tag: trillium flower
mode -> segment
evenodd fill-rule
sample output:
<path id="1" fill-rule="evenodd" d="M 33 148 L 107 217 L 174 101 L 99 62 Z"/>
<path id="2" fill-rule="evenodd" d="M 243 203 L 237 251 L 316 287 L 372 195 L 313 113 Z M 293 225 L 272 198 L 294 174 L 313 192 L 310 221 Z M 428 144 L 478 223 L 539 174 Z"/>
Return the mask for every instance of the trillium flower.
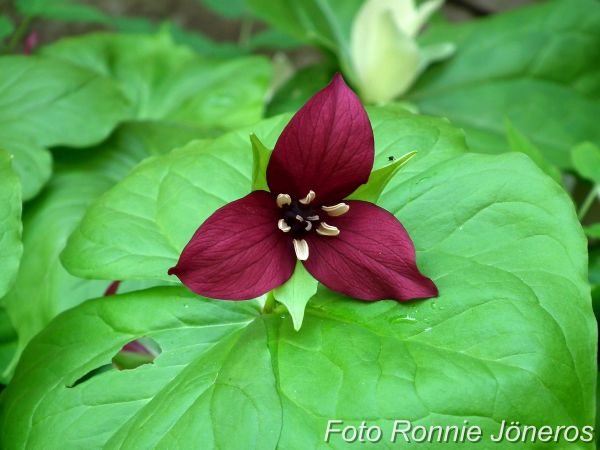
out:
<path id="1" fill-rule="evenodd" d="M 416 37 L 431 15 L 442 6 L 444 0 L 428 0 L 417 6 L 414 0 L 367 0 L 356 15 L 352 25 L 351 40 L 351 63 L 356 84 L 363 99 L 371 103 L 383 103 L 392 100 L 407 91 L 419 75 L 430 63 L 449 57 L 454 51 L 454 45 L 446 42 L 422 48 L 418 45 Z"/>
<path id="2" fill-rule="evenodd" d="M 356 95 L 349 89 L 340 75 L 336 75 L 330 84 L 309 100 L 288 123 L 279 138 L 269 160 L 266 176 L 270 192 L 258 190 L 219 209 L 202 224 L 184 249 L 176 266 L 168 270 L 194 292 L 207 297 L 234 300 L 252 299 L 266 293 L 286 282 L 292 276 L 297 260 L 301 260 L 308 272 L 328 288 L 362 300 L 395 299 L 399 301 L 436 296 L 438 291 L 432 281 L 420 273 L 415 262 L 415 250 L 411 240 L 401 223 L 389 212 L 369 202 L 344 199 L 369 179 L 374 160 L 374 137 L 367 114 Z"/>

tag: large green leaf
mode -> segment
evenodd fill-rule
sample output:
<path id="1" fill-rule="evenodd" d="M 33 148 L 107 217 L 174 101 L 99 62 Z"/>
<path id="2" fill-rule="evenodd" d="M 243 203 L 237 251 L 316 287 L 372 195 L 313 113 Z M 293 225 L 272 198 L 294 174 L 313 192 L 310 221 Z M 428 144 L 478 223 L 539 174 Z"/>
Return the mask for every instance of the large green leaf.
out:
<path id="1" fill-rule="evenodd" d="M 115 80 L 119 83 L 135 108 L 132 118 L 138 119 L 169 120 L 202 128 L 206 130 L 228 129 L 253 123 L 260 119 L 264 108 L 264 98 L 270 79 L 270 66 L 266 59 L 261 57 L 249 57 L 230 60 L 214 60 L 201 57 L 186 47 L 175 45 L 167 31 L 154 35 L 93 34 L 64 40 L 45 48 L 44 54 L 71 62 Z"/>
<path id="2" fill-rule="evenodd" d="M 94 72 L 72 64 L 43 57 L 7 56 L 0 58 L 0 124 L 2 134 L 21 139 L 25 136 L 44 146 L 68 145 L 77 147 L 91 145 L 105 138 L 119 121 L 126 117 L 130 106 L 117 86 L 109 79 Z"/>
<path id="3" fill-rule="evenodd" d="M 189 448 L 201 442 L 208 448 L 346 448 L 337 434 L 329 447 L 322 442 L 328 419 L 336 418 L 357 425 L 362 419 L 383 427 L 388 437 L 395 418 L 423 425 L 462 425 L 465 420 L 484 429 L 483 449 L 492 446 L 489 438 L 506 418 L 530 425 L 581 426 L 594 424 L 596 329 L 586 277 L 586 242 L 568 196 L 524 155 L 510 154 L 501 156 L 463 155 L 428 166 L 414 176 L 399 175 L 380 203 L 399 217 L 413 237 L 421 270 L 434 279 L 440 291 L 439 299 L 400 304 L 392 301 L 368 303 L 347 299 L 321 288 L 308 304 L 302 329 L 296 333 L 287 314 L 262 315 L 254 302 L 231 302 L 201 299 L 182 288 L 160 288 L 86 303 L 58 317 L 31 342 L 2 400 L 1 441 L 5 447 L 51 448 L 68 445 L 74 448 Z M 85 378 L 91 371 L 108 363 L 122 345 L 141 336 L 153 338 L 163 350 L 154 363 L 128 371 L 111 370 Z M 593 443 L 565 444 L 573 448 L 593 448 Z M 518 448 L 540 448 L 538 443 L 524 442 Z M 187 213 L 184 201 L 178 203 L 181 217 Z M 463 449 L 464 444 L 450 442 L 447 448 Z M 390 441 L 382 440 L 381 448 L 392 448 Z"/>
<path id="4" fill-rule="evenodd" d="M 4 307 L 2 298 L 11 287 L 16 278 L 23 249 L 21 238 L 22 229 L 21 216 L 22 207 L 20 182 L 18 177 L 12 169 L 11 156 L 0 149 L 0 205 L 2 205 L 2 212 L 0 212 L 0 369 L 10 362 L 16 349 L 16 334 Z M 7 382 L 0 370 L 0 383 Z"/>
<path id="5" fill-rule="evenodd" d="M 129 105 L 118 87 L 107 78 L 91 71 L 64 62 L 41 57 L 8 56 L 0 58 L 0 146 L 15 156 L 15 169 L 22 179 L 24 196 L 27 200 L 36 194 L 50 175 L 51 159 L 44 147 L 63 145 L 79 147 L 94 144 L 104 139 L 121 119 L 128 115 Z"/>
<path id="6" fill-rule="evenodd" d="M 107 143 L 77 155 L 67 149 L 60 152 L 56 175 L 42 195 L 28 209 L 25 219 L 25 254 L 17 285 L 9 294 L 6 301 L 9 314 L 19 333 L 20 349 L 56 314 L 87 299 L 100 295 L 107 285 L 106 281 L 84 281 L 68 274 L 58 260 L 67 238 L 93 200 L 121 178 L 138 162 L 149 156 L 166 152 L 193 139 L 215 133 L 220 129 L 236 128 L 259 118 L 263 108 L 263 98 L 268 82 L 268 65 L 261 58 L 246 58 L 241 60 L 214 62 L 199 58 L 186 48 L 173 45 L 167 35 L 147 36 L 127 36 L 100 34 L 62 41 L 47 49 L 47 56 L 57 60 L 70 58 L 83 69 L 106 79 L 111 79 L 126 92 L 136 118 L 162 118 L 163 122 L 127 123 Z"/>
<path id="7" fill-rule="evenodd" d="M 147 162 L 139 166 L 124 180 L 95 202 L 70 238 L 61 260 L 71 272 L 81 277 L 112 279 L 169 279 L 167 269 L 175 264 L 181 251 L 201 222 L 221 206 L 251 192 L 253 171 L 252 150 L 249 133 L 255 133 L 264 145 L 272 149 L 281 131 L 289 119 L 288 115 L 270 119 L 250 128 L 229 134 L 210 142 L 193 143 L 168 155 Z M 401 170 L 397 180 L 411 176 L 438 162 L 464 151 L 463 135 L 443 121 L 424 117 L 414 116 L 402 110 L 373 108 L 370 113 L 376 140 L 375 169 L 387 165 L 390 157 L 400 157 L 409 151 L 417 150 L 417 156 Z M 394 185 L 395 179 L 387 188 Z"/>
<path id="8" fill-rule="evenodd" d="M 110 140 L 96 149 L 74 155 L 72 151 L 65 150 L 57 154 L 57 170 L 44 192 L 27 207 L 24 217 L 24 253 L 16 283 L 3 301 L 18 333 L 20 349 L 58 313 L 76 305 L 87 299 L 100 296 L 108 286 L 107 281 L 83 280 L 68 274 L 60 263 L 59 256 L 70 233 L 80 220 L 89 204 L 103 192 L 119 180 L 139 161 L 153 154 L 163 153 L 197 136 L 198 131 L 173 124 L 147 122 L 124 124 Z M 0 371 L 7 378 L 13 367 L 1 366 Z"/>
<path id="9" fill-rule="evenodd" d="M 457 46 L 456 54 L 447 61 L 434 67 L 422 77 L 407 98 L 427 113 L 449 117 L 453 122 L 466 130 L 469 146 L 475 150 L 495 153 L 505 151 L 504 123 L 506 118 L 535 145 L 541 150 L 550 162 L 564 168 L 570 167 L 569 149 L 585 139 L 600 144 L 600 129 L 597 125 L 597 119 L 600 115 L 600 73 L 597 68 L 600 57 L 600 3 L 594 0 L 559 0 L 524 8 L 463 24 L 442 26 L 424 42 L 454 41 Z"/>
<path id="10" fill-rule="evenodd" d="M 0 299 L 4 296 L 14 281 L 17 271 L 22 253 L 22 248 L 21 235 L 22 231 L 21 214 L 22 207 L 21 202 L 21 188 L 19 180 L 12 168 L 11 159 L 10 155 L 0 149 L 0 270 Z"/>
<path id="11" fill-rule="evenodd" d="M 250 441 L 255 448 L 273 448 L 278 438 L 281 413 L 275 389 L 275 378 L 266 349 L 268 343 L 264 324 L 255 320 L 258 312 L 253 304 L 199 302 L 181 289 L 163 288 L 134 294 L 126 303 L 121 296 L 85 304 L 81 310 L 91 312 L 95 317 L 89 321 L 78 313 L 65 315 L 66 320 L 50 325 L 49 333 L 67 339 L 62 343 L 46 341 L 49 346 L 41 355 L 47 362 L 38 369 L 70 374 L 54 390 L 46 392 L 55 401 L 52 413 L 43 406 L 39 413 L 59 427 L 45 438 L 31 434 L 28 426 L 14 428 L 12 436 L 4 436 L 3 447 L 28 443 L 29 447 L 55 448 L 69 443 L 74 448 L 96 448 L 112 437 L 115 446 L 155 448 L 163 433 L 173 426 L 173 435 L 179 434 L 178 418 L 187 413 L 194 424 L 197 441 L 184 443 L 187 448 L 200 442 L 207 448 L 249 448 L 242 445 Z M 145 365 L 131 371 L 109 371 L 71 388 L 75 382 L 89 371 L 107 362 L 124 344 L 142 335 L 150 336 L 160 344 L 162 353 L 153 365 Z M 150 409 L 158 408 L 162 414 L 148 415 L 151 433 L 127 433 L 129 426 L 137 427 L 136 423 L 125 424 L 154 394 L 163 389 L 162 399 L 158 397 Z M 100 404 L 105 393 L 120 403 L 107 402 L 108 409 L 79 409 L 81 401 Z M 14 413 L 6 402 L 3 411 L 18 421 L 31 413 L 24 406 Z M 75 351 L 69 362 L 56 358 L 54 343 L 63 346 L 63 355 L 70 349 Z M 83 355 L 80 340 L 87 340 L 91 345 L 83 368 L 76 360 Z M 40 381 L 30 388 L 40 394 L 48 388 L 43 377 L 35 376 Z M 117 305 L 116 310 L 106 312 L 120 323 L 116 323 L 100 309 Z M 152 315 L 136 307 L 148 307 L 148 301 L 152 303 Z M 74 397 L 90 387 L 90 391 L 77 401 Z M 24 378 L 19 376 L 11 386 L 19 387 Z M 72 407 L 71 413 L 64 417 L 61 412 Z M 79 426 L 92 427 L 83 433 Z M 219 403 L 211 413 L 209 405 Z M 23 363 L 29 366 L 32 362 L 28 357 Z M 236 402 L 234 408 L 228 408 L 232 401 Z M 167 448 L 175 444 L 162 442 Z M 181 320 L 189 321 L 185 326 Z"/>

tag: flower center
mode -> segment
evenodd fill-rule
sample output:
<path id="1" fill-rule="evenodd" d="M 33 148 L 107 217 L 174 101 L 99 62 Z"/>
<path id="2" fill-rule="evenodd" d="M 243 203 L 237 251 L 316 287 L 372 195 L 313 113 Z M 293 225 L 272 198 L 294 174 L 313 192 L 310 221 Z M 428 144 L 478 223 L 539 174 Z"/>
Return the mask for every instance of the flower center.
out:
<path id="1" fill-rule="evenodd" d="M 315 192 L 311 190 L 306 197 L 299 199 L 293 199 L 287 194 L 278 194 L 276 201 L 277 205 L 282 211 L 282 218 L 278 220 L 278 227 L 282 232 L 291 234 L 293 238 L 293 244 L 296 255 L 298 259 L 303 261 L 307 259 L 309 254 L 308 243 L 303 238 L 314 229 L 318 235 L 335 237 L 341 233 L 337 227 L 329 225 L 320 218 L 319 214 L 324 214 L 332 217 L 339 216 L 349 211 L 349 205 L 342 203 L 332 206 L 322 206 L 318 209 L 311 205 L 316 196 Z"/>
<path id="2" fill-rule="evenodd" d="M 316 227 L 321 219 L 310 205 L 303 205 L 297 200 L 292 200 L 291 204 L 282 206 L 282 219 L 285 225 L 290 228 L 287 232 L 291 233 L 295 237 L 302 237 L 313 229 L 313 223 Z"/>

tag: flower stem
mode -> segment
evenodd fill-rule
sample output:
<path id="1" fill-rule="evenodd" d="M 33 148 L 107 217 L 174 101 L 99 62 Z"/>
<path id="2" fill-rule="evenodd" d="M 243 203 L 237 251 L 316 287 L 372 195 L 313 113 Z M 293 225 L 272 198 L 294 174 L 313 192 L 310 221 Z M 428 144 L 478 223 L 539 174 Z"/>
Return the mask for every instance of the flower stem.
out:
<path id="1" fill-rule="evenodd" d="M 268 292 L 265 303 L 263 307 L 262 312 L 264 314 L 268 314 L 272 312 L 275 306 L 276 302 L 272 292 Z"/>
<path id="2" fill-rule="evenodd" d="M 577 214 L 580 221 L 582 221 L 593 204 L 595 199 L 598 194 L 598 185 L 594 185 L 580 206 Z"/>

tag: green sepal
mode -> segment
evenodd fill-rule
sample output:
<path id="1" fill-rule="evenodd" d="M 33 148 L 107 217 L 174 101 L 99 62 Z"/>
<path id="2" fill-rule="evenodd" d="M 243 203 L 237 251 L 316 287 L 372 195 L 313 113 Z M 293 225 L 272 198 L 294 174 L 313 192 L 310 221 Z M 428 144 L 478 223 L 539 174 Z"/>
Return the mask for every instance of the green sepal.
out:
<path id="1" fill-rule="evenodd" d="M 253 165 L 252 188 L 253 191 L 258 190 L 269 190 L 266 178 L 266 170 L 272 152 L 261 142 L 255 134 L 250 134 L 250 140 L 252 145 L 253 157 Z"/>
<path id="2" fill-rule="evenodd" d="M 352 194 L 347 198 L 355 200 L 363 200 L 373 203 L 377 203 L 378 200 L 388 183 L 398 170 L 418 153 L 415 151 L 411 151 L 390 163 L 372 172 L 367 183 L 361 186 Z"/>
<path id="3" fill-rule="evenodd" d="M 272 291 L 276 300 L 286 306 L 292 319 L 294 328 L 297 332 L 301 328 L 304 316 L 305 308 L 308 302 L 317 292 L 318 282 L 305 268 L 301 261 L 297 261 L 295 269 L 291 278 L 282 285 Z"/>

